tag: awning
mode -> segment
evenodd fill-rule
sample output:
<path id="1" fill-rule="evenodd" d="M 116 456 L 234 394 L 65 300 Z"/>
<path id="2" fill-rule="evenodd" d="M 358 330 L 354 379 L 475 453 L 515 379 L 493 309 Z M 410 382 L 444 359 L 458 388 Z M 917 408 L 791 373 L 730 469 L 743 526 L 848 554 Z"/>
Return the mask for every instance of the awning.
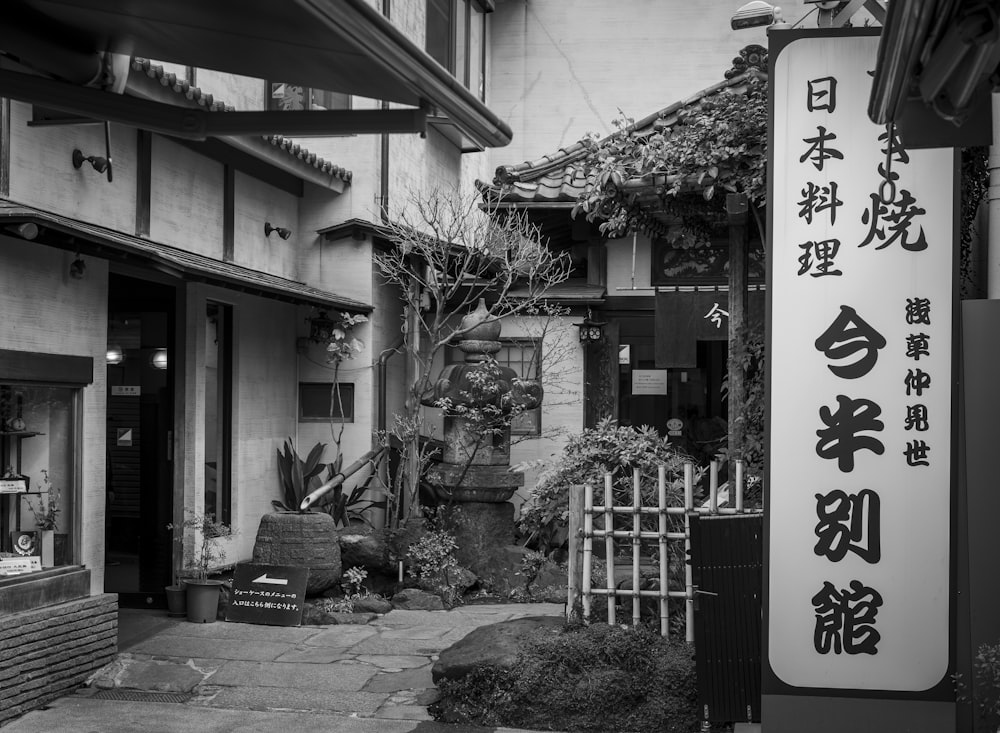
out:
<path id="1" fill-rule="evenodd" d="M 137 237 L 6 200 L 0 199 L 0 232 L 16 237 L 20 236 L 31 241 L 113 260 L 141 263 L 186 281 L 202 282 L 288 302 L 368 313 L 372 311 L 372 305 L 314 288 L 306 284 Z M 26 234 L 16 233 L 16 226 L 23 223 L 35 224 L 39 230 Z"/>
<path id="2" fill-rule="evenodd" d="M 411 122 L 422 125 L 428 113 L 445 116 L 473 141 L 489 148 L 509 144 L 512 131 L 471 92 L 364 0 L 132 0 L 17 0 L 4 5 L 4 21 L 0 28 L 0 49 L 28 59 L 32 67 L 61 79 L 62 93 L 40 77 L 34 91 L 19 72 L 0 71 L 0 94 L 19 99 L 34 93 L 43 104 L 94 117 L 93 105 L 104 102 L 108 118 L 149 129 L 152 124 L 172 124 L 174 134 L 192 137 L 219 134 L 320 134 L 325 119 L 342 131 L 352 118 L 369 132 L 401 131 Z M 137 56 L 329 90 L 407 105 L 417 109 L 287 112 L 213 112 L 190 110 L 162 121 L 152 101 L 130 106 L 118 95 L 84 86 L 85 78 L 69 84 L 59 69 L 76 70 L 90 54 L 104 52 Z"/>
<path id="3" fill-rule="evenodd" d="M 992 144 L 991 97 L 1000 59 L 1000 19 L 996 5 L 973 0 L 893 0 L 890 4 L 880 41 L 868 112 L 875 124 L 895 123 L 903 143 L 908 147 L 927 147 L 987 145 Z"/>

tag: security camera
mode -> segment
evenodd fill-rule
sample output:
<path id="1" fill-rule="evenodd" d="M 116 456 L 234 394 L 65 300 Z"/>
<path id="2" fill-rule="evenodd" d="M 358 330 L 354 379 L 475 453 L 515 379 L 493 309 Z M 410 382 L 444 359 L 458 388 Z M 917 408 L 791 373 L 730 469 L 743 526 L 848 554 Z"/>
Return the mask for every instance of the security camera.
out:
<path id="1" fill-rule="evenodd" d="M 761 0 L 753 0 L 738 9 L 731 19 L 731 26 L 733 30 L 762 26 L 768 26 L 781 20 L 781 9 Z"/>

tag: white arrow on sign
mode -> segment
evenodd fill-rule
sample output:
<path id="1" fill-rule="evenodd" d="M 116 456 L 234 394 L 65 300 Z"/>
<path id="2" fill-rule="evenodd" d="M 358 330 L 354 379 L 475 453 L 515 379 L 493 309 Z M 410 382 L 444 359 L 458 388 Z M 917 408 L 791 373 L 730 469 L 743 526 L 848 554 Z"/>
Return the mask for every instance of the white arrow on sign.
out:
<path id="1" fill-rule="evenodd" d="M 252 581 L 254 583 L 270 584 L 279 585 L 288 585 L 288 578 L 269 578 L 266 573 L 260 576 Z"/>

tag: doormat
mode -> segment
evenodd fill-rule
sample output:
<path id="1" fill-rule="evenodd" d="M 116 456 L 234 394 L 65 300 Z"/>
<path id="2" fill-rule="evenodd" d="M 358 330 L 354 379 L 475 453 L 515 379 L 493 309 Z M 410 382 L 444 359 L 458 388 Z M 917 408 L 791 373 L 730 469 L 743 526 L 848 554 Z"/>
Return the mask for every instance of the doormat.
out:
<path id="1" fill-rule="evenodd" d="M 98 691 L 90 697 L 93 699 L 112 700 L 138 702 L 183 703 L 191 699 L 191 693 L 152 692 L 136 690 L 106 689 Z"/>

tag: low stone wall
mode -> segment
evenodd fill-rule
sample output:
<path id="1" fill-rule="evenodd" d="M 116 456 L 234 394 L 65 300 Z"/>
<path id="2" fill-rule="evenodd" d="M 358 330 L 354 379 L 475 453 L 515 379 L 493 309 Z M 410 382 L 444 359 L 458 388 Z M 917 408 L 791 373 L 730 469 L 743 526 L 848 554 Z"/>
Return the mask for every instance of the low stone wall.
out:
<path id="1" fill-rule="evenodd" d="M 102 594 L 27 611 L 0 616 L 0 725 L 12 718 L 39 707 L 79 686 L 97 669 L 114 659 L 117 651 L 117 594 Z"/>

